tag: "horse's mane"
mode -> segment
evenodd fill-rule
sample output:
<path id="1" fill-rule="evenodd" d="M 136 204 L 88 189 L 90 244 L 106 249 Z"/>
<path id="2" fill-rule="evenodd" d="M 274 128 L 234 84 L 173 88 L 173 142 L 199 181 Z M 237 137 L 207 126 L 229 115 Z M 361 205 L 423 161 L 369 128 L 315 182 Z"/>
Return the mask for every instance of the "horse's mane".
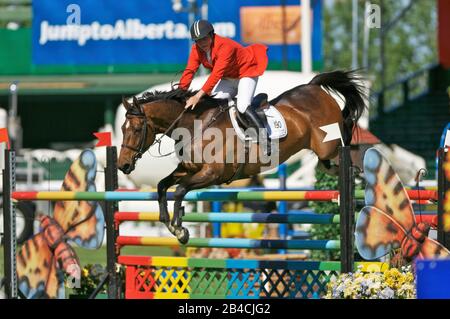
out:
<path id="1" fill-rule="evenodd" d="M 154 101 L 161 100 L 171 100 L 176 101 L 184 105 L 187 99 L 195 95 L 198 91 L 189 90 L 185 90 L 178 88 L 176 88 L 169 91 L 149 91 L 144 93 L 141 97 L 137 98 L 138 103 L 141 105 L 149 103 Z M 199 113 L 203 113 L 206 109 L 216 108 L 221 105 L 225 104 L 227 100 L 221 99 L 217 99 L 212 96 L 204 95 L 199 102 L 192 112 Z M 136 107 L 135 105 L 132 106 Z"/>
<path id="2" fill-rule="evenodd" d="M 142 96 L 137 100 L 143 104 L 151 102 L 158 100 L 175 100 L 179 102 L 185 102 L 189 98 L 197 93 L 198 91 L 187 90 L 183 90 L 179 88 L 176 88 L 169 91 L 156 91 L 158 90 L 152 91 L 144 92 Z"/>

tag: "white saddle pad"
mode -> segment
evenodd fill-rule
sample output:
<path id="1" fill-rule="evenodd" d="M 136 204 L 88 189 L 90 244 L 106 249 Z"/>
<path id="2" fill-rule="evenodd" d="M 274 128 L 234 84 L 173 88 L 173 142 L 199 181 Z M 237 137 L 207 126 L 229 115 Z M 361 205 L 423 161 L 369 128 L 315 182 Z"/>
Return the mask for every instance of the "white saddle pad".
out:
<path id="1" fill-rule="evenodd" d="M 264 111 L 269 127 L 267 128 L 269 131 L 269 135 L 271 139 L 279 139 L 285 137 L 287 134 L 287 127 L 284 119 L 282 115 L 274 106 L 270 105 L 269 108 L 265 108 Z M 234 129 L 239 138 L 243 141 L 247 140 L 251 140 L 251 138 L 245 136 L 244 132 L 238 124 L 236 116 L 237 111 L 236 107 L 230 107 L 229 112 L 230 118 Z M 256 140 L 252 140 L 253 144 L 257 142 Z"/>

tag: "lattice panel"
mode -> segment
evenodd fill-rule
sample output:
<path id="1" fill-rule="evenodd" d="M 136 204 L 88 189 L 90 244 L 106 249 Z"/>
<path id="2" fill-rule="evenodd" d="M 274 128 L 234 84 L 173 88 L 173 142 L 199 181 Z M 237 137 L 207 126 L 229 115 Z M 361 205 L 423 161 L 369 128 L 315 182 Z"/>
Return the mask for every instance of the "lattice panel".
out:
<path id="1" fill-rule="evenodd" d="M 190 284 L 191 288 L 191 298 L 225 298 L 227 294 L 227 290 L 228 272 L 223 269 L 206 269 L 196 268 L 191 270 L 191 280 Z"/>
<path id="2" fill-rule="evenodd" d="M 285 270 L 267 269 L 263 271 L 262 282 L 263 288 L 260 295 L 265 298 L 294 298 L 299 299 L 320 297 L 326 293 L 326 286 L 332 277 L 337 277 L 338 273 L 334 271 L 308 270 Z"/>
<path id="3" fill-rule="evenodd" d="M 178 269 L 166 268 L 159 268 L 144 267 L 135 269 L 135 289 L 140 292 L 151 293 L 162 293 L 181 294 L 190 292 L 189 284 L 191 279 L 188 270 L 182 268 Z"/>
<path id="4" fill-rule="evenodd" d="M 227 294 L 227 298 L 233 298 L 237 299 L 239 298 L 248 299 L 252 298 L 256 299 L 260 297 L 261 285 L 261 272 L 257 270 L 253 269 L 228 269 L 229 276 L 229 280 Z"/>
<path id="5" fill-rule="evenodd" d="M 138 294 L 152 298 L 201 298 L 210 299 L 219 298 L 248 299 L 271 298 L 318 298 L 324 295 L 326 291 L 326 286 L 332 277 L 338 277 L 338 271 L 306 270 L 260 269 L 228 269 L 206 268 L 195 268 L 191 269 L 183 268 L 159 267 L 158 268 L 141 266 L 134 271 L 133 287 L 127 285 L 127 289 L 135 289 Z"/>

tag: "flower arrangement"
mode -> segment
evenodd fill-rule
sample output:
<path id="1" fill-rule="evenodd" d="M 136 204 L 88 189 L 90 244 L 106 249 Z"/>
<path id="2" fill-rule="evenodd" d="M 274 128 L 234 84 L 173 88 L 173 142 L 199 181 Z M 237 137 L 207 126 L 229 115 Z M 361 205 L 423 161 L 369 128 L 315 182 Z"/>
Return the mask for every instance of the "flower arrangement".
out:
<path id="1" fill-rule="evenodd" d="M 90 295 L 97 287 L 103 278 L 106 271 L 102 265 L 96 264 L 86 264 L 81 270 L 80 283 L 80 287 L 74 288 L 74 292 L 81 295 Z M 104 288 L 101 292 L 105 292 Z"/>
<path id="2" fill-rule="evenodd" d="M 410 266 L 400 268 L 391 268 L 383 272 L 362 272 L 360 268 L 354 273 L 342 274 L 337 278 L 332 279 L 327 286 L 327 292 L 324 298 L 327 299 L 412 299 L 416 298 L 415 283 L 415 279 Z"/>

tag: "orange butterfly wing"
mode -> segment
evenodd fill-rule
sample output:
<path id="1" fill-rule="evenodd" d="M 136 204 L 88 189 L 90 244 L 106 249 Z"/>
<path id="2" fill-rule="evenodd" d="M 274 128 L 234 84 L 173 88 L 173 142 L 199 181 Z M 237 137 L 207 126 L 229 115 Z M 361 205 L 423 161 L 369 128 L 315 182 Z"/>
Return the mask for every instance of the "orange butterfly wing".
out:
<path id="1" fill-rule="evenodd" d="M 28 298 L 64 298 L 64 292 L 63 279 L 57 268 L 56 260 L 46 242 L 42 233 L 39 233 L 28 240 L 23 244 L 17 256 L 17 267 L 18 287 L 23 294 Z"/>
<path id="2" fill-rule="evenodd" d="M 48 221 L 53 219 L 41 219 L 41 226 L 44 231 L 34 236 L 24 244 L 17 256 L 17 271 L 20 291 L 29 298 L 64 298 L 64 271 L 71 272 L 75 275 L 77 270 L 71 266 L 75 265 L 79 269 L 78 257 L 72 247 L 64 241 L 58 243 L 55 252 L 58 256 L 54 256 L 47 240 L 52 242 L 62 236 L 75 242 L 81 246 L 88 248 L 98 248 L 102 243 L 104 231 L 104 216 L 100 205 L 96 202 L 78 201 L 65 201 L 55 203 L 54 220 L 50 225 Z M 84 150 L 79 158 L 73 163 L 65 177 L 62 190 L 71 191 L 95 191 L 96 158 L 92 150 Z"/>
<path id="3" fill-rule="evenodd" d="M 447 189 L 443 191 L 445 191 L 444 198 L 444 204 L 443 202 L 444 211 L 442 220 L 443 222 L 443 228 L 444 232 L 450 232 L 450 189 Z M 450 151 L 447 151 L 444 159 L 443 168 L 446 180 L 450 182 Z"/>
<path id="4" fill-rule="evenodd" d="M 76 243 L 81 247 L 93 249 L 100 247 L 103 241 L 104 233 L 104 217 L 102 209 L 98 202 L 92 201 L 60 201 L 55 203 L 54 218 L 61 226 L 66 233 L 66 237 Z M 75 162 L 71 166 L 65 177 L 62 187 L 62 191 L 95 191 L 96 160 L 95 155 L 92 150 L 84 150 Z"/>
<path id="5" fill-rule="evenodd" d="M 439 258 L 446 258 L 450 257 L 450 251 L 438 242 L 432 239 L 427 237 L 421 246 L 420 253 L 420 257 L 428 259 Z"/>
<path id="6" fill-rule="evenodd" d="M 415 224 L 415 219 L 411 202 L 405 189 L 400 179 L 384 156 L 375 148 L 371 148 L 366 151 L 364 158 L 364 173 L 367 183 L 365 193 L 365 204 L 368 206 L 373 206 L 381 210 L 390 216 L 408 232 L 412 229 Z"/>
<path id="7" fill-rule="evenodd" d="M 355 233 L 355 242 L 357 250 L 362 257 L 367 260 L 371 260 L 379 258 L 387 254 L 392 250 L 400 247 L 401 244 L 406 235 L 406 233 L 402 226 L 398 223 L 389 215 L 375 207 L 365 206 L 361 211 L 356 224 Z"/>

